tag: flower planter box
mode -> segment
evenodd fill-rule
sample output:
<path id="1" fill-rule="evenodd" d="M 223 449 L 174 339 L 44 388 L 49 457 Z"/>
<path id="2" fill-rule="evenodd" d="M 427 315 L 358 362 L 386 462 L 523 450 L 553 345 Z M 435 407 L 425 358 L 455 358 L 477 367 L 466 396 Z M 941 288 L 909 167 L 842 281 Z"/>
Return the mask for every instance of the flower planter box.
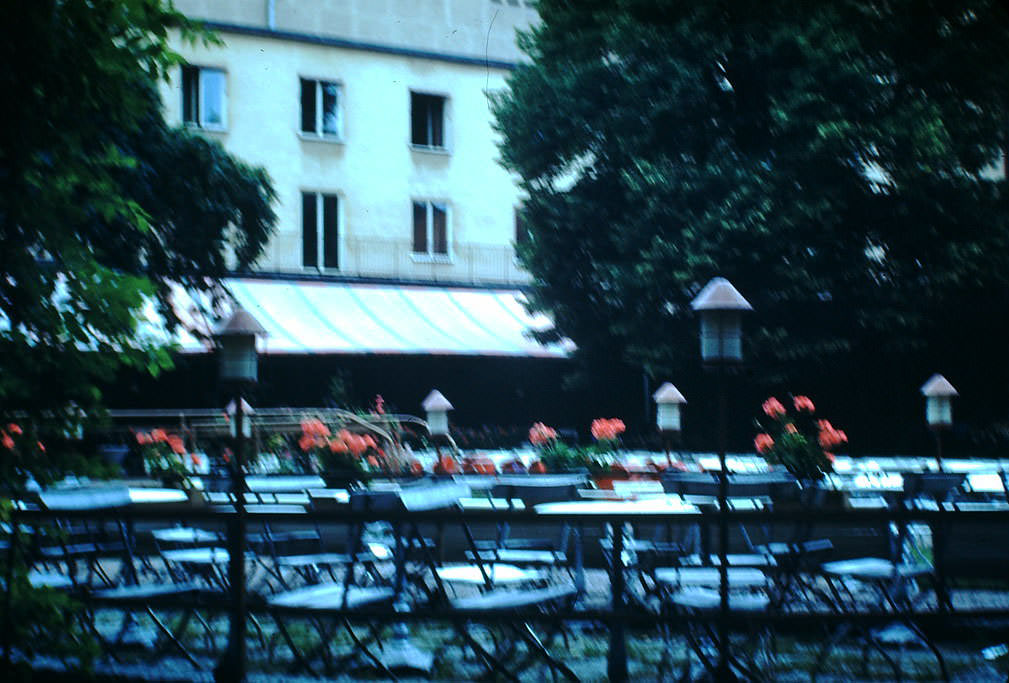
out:
<path id="1" fill-rule="evenodd" d="M 352 470 L 334 470 L 321 472 L 320 475 L 325 484 L 326 488 L 335 489 L 353 489 L 360 488 L 360 473 Z"/>
<path id="2" fill-rule="evenodd" d="M 624 481 L 629 480 L 633 477 L 627 471 L 612 471 L 609 472 L 593 475 L 593 479 L 597 489 L 606 489 L 611 490 L 614 488 L 613 483 L 616 480 Z"/>

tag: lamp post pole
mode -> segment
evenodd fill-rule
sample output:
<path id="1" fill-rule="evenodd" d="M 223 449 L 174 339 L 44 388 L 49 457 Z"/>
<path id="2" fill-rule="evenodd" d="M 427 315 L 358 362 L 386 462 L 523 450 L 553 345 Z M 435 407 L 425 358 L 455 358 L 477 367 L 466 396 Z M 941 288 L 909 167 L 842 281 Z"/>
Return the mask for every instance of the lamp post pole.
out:
<path id="1" fill-rule="evenodd" d="M 729 616 L 728 552 L 729 534 L 728 516 L 727 425 L 727 413 L 726 370 L 729 365 L 736 365 L 742 361 L 741 327 L 741 313 L 753 308 L 725 278 L 716 277 L 709 282 L 691 303 L 691 307 L 701 315 L 700 338 L 702 360 L 707 368 L 715 368 L 719 406 L 718 414 L 719 500 L 719 578 L 718 663 L 714 676 L 717 681 L 735 681 L 729 665 L 728 652 L 730 645 L 728 634 Z"/>
<path id="2" fill-rule="evenodd" d="M 231 477 L 234 500 L 234 513 L 228 520 L 229 629 L 227 646 L 214 672 L 215 681 L 239 682 L 245 680 L 246 652 L 246 575 L 245 571 L 246 539 L 246 520 L 244 497 L 246 488 L 244 466 L 246 455 L 247 438 L 251 435 L 250 422 L 251 408 L 243 396 L 258 380 L 258 359 L 256 349 L 256 337 L 265 335 L 266 331 L 249 313 L 239 308 L 215 335 L 219 345 L 220 375 L 222 383 L 231 386 L 235 396 L 229 407 L 234 440 Z"/>

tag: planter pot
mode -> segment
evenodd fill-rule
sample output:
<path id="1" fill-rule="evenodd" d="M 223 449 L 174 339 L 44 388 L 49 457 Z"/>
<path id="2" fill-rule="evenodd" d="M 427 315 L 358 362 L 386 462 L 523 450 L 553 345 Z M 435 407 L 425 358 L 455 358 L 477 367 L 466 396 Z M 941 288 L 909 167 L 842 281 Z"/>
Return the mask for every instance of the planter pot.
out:
<path id="1" fill-rule="evenodd" d="M 606 489 L 610 490 L 614 489 L 613 482 L 617 480 L 625 481 L 631 478 L 629 473 L 625 471 L 612 471 L 604 473 L 597 474 L 592 477 L 597 489 Z"/>
<path id="2" fill-rule="evenodd" d="M 207 502 L 204 492 L 202 490 L 194 488 L 190 488 L 186 490 L 190 506 L 195 507 L 205 507 Z"/>
<path id="3" fill-rule="evenodd" d="M 340 471 L 324 471 L 320 475 L 325 484 L 326 488 L 339 489 L 353 489 L 360 488 L 361 484 L 361 478 L 359 472 L 351 470 L 344 470 Z"/>
<path id="4" fill-rule="evenodd" d="M 845 509 L 847 498 L 845 492 L 825 487 L 822 482 L 806 480 L 784 497 L 775 498 L 774 503 L 775 508 L 780 510 L 817 508 L 822 509 Z"/>

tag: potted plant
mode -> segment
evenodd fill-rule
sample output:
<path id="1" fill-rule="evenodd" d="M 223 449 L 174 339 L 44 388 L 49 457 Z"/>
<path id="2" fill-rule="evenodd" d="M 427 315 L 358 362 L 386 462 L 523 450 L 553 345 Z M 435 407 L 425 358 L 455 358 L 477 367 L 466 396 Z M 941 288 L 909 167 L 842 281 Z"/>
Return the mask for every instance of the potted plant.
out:
<path id="1" fill-rule="evenodd" d="M 588 459 L 590 471 L 598 489 L 612 489 L 614 480 L 624 480 L 629 479 L 630 475 L 624 464 L 620 462 L 617 456 L 620 445 L 620 436 L 626 429 L 624 422 L 617 418 L 597 418 L 591 423 L 590 430 L 595 442 L 589 451 Z"/>
<path id="2" fill-rule="evenodd" d="M 757 419 L 757 426 L 761 430 L 754 439 L 755 448 L 770 464 L 779 465 L 793 475 L 806 490 L 822 489 L 820 484 L 826 475 L 833 472 L 834 451 L 848 441 L 844 431 L 836 429 L 828 420 L 816 418 L 814 404 L 810 398 L 801 395 L 792 397 L 793 412 L 789 412 L 777 398 L 771 396 L 762 405 L 763 417 Z"/>
<path id="3" fill-rule="evenodd" d="M 331 431 L 322 421 L 316 418 L 308 418 L 301 422 L 302 434 L 298 441 L 299 447 L 306 456 L 317 463 L 320 473 L 329 488 L 353 488 L 358 485 L 363 473 L 381 470 L 384 454 L 371 434 L 357 434 L 345 428 L 338 430 L 335 435 Z"/>
<path id="4" fill-rule="evenodd" d="M 533 473 L 583 472 L 587 470 L 589 459 L 585 449 L 569 446 L 559 439 L 557 431 L 541 422 L 536 422 L 530 429 L 528 435 L 529 441 L 537 452 L 537 459 L 529 465 L 528 472 Z"/>
<path id="5" fill-rule="evenodd" d="M 195 488 L 192 476 L 195 467 L 201 464 L 201 455 L 187 453 L 182 437 L 168 432 L 162 429 L 154 429 L 150 432 L 136 432 L 136 441 L 140 448 L 145 470 L 150 477 L 159 479 L 165 487 L 191 490 Z"/>

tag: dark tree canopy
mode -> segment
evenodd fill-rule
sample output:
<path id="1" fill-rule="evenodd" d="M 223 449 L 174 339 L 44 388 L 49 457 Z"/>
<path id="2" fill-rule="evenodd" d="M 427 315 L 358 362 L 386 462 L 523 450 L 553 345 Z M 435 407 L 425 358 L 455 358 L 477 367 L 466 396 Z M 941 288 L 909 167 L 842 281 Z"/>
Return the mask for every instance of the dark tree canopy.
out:
<path id="1" fill-rule="evenodd" d="M 211 291 L 230 266 L 247 267 L 259 256 L 274 229 L 273 190 L 266 174 L 229 156 L 220 145 L 164 123 L 156 83 L 180 60 L 167 44 L 171 30 L 191 39 L 214 40 L 160 0 L 35 0 L 3 3 L 0 8 L 2 119 L 0 134 L 0 411 L 62 412 L 73 402 L 87 409 L 101 400 L 97 386 L 125 364 L 155 372 L 171 364 L 162 337 L 143 333 L 144 301 L 154 301 L 170 324 L 177 322 L 167 302 L 173 282 L 195 291 Z"/>
<path id="2" fill-rule="evenodd" d="M 942 349 L 978 354 L 993 364 L 1006 365 L 986 340 L 1009 333 L 1009 214 L 1002 166 L 1009 115 L 1009 22 L 1004 3 L 993 0 L 947 2 L 844 0 L 836 2 L 692 2 L 677 0 L 540 0 L 541 24 L 519 40 L 530 61 L 516 69 L 495 108 L 504 164 L 521 177 L 531 238 L 519 255 L 535 278 L 532 301 L 555 318 L 555 333 L 573 338 L 587 359 L 620 359 L 658 375 L 697 361 L 696 323 L 688 302 L 712 276 L 725 275 L 754 304 L 747 349 L 767 380 L 778 382 L 874 354 L 926 363 Z M 931 366 L 914 369 L 924 379 Z"/>

